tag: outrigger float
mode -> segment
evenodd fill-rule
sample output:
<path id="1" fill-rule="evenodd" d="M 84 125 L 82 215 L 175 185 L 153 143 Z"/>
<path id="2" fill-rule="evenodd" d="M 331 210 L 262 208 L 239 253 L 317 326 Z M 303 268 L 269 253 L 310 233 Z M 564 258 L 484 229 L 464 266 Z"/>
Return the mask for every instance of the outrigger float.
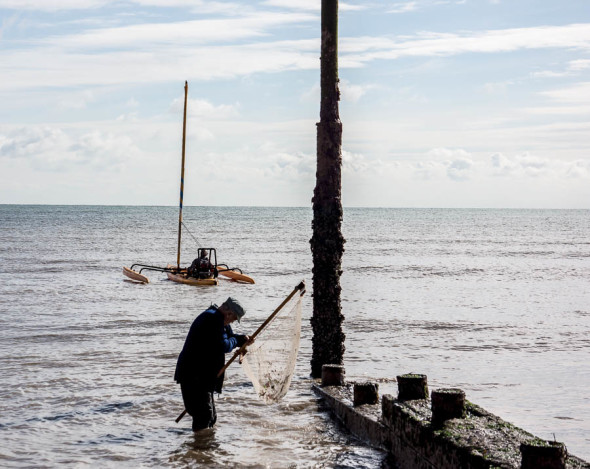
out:
<path id="1" fill-rule="evenodd" d="M 177 260 L 176 267 L 169 264 L 165 267 L 161 267 L 136 263 L 129 268 L 123 266 L 123 274 L 131 280 L 137 283 L 149 284 L 149 278 L 142 272 L 147 271 L 165 272 L 169 280 L 180 283 L 199 286 L 218 285 L 218 276 L 220 275 L 230 280 L 243 283 L 254 284 L 255 282 L 253 278 L 245 274 L 238 268 L 231 268 L 226 264 L 217 264 L 217 253 L 215 248 L 207 248 L 199 247 L 198 256 L 189 267 L 181 267 L 180 262 L 182 226 L 183 225 L 182 216 L 184 181 L 186 128 L 188 85 L 185 81 L 184 117 L 183 123 L 182 162 L 181 169 L 180 192 L 180 203 L 178 229 L 178 239 Z"/>

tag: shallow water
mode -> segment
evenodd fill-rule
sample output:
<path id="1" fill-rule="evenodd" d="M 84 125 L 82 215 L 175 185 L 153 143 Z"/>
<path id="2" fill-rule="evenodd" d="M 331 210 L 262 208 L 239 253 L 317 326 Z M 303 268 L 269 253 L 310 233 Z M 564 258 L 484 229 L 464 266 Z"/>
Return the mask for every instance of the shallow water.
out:
<path id="1" fill-rule="evenodd" d="M 162 265 L 176 260 L 177 209 L 172 207 L 110 207 L 0 206 L 0 465 L 14 467 L 48 467 L 92 464 L 107 467 L 209 466 L 272 467 L 380 467 L 384 455 L 364 447 L 333 424 L 310 390 L 309 361 L 311 354 L 311 258 L 309 247 L 311 216 L 310 209 L 186 207 L 184 221 L 203 245 L 217 247 L 219 261 L 240 267 L 257 280 L 256 286 L 223 282 L 217 287 L 190 287 L 169 282 L 162 273 L 151 273 L 149 286 L 125 281 L 120 269 L 137 261 Z M 345 364 L 348 378 L 379 379 L 381 392 L 395 392 L 394 376 L 408 372 L 427 373 L 430 387 L 463 387 L 468 399 L 541 437 L 564 441 L 571 453 L 590 460 L 590 398 L 585 391 L 590 383 L 590 211 L 346 209 L 343 230 L 347 240 L 342 281 L 346 340 Z M 239 298 L 248 311 L 240 330 L 253 331 L 302 278 L 307 281 L 300 355 L 291 389 L 281 404 L 261 404 L 238 364 L 231 367 L 218 403 L 217 428 L 195 436 L 190 430 L 190 418 L 174 423 L 183 406 L 178 387 L 172 380 L 176 358 L 193 318 L 211 303 L 220 303 L 230 294 Z M 197 242 L 185 232 L 182 257 L 188 264 L 196 252 Z"/>

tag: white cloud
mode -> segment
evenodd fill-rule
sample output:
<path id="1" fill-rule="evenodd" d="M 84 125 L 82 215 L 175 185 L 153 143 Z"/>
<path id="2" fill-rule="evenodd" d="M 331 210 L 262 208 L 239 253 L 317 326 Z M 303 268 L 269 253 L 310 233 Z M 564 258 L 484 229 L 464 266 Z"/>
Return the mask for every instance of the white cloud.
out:
<path id="1" fill-rule="evenodd" d="M 435 148 L 410 160 L 401 159 L 393 160 L 369 159 L 364 155 L 343 151 L 344 171 L 351 178 L 367 178 L 389 180 L 404 180 L 413 179 L 436 182 L 450 181 L 456 183 L 463 183 L 470 180 L 491 182 L 500 178 L 515 182 L 524 180 L 537 181 L 541 178 L 548 180 L 565 181 L 572 179 L 587 179 L 590 184 L 590 159 L 577 159 L 570 161 L 557 158 L 540 157 L 527 152 L 512 154 L 497 152 L 488 156 L 482 155 L 477 157 L 462 149 Z"/>
<path id="2" fill-rule="evenodd" d="M 404 174 L 403 168 L 410 172 L 410 179 L 415 179 L 429 181 L 441 180 L 445 178 L 446 169 L 443 163 L 436 161 L 418 161 L 411 164 L 408 169 L 406 163 L 398 167 L 399 175 Z"/>
<path id="3" fill-rule="evenodd" d="M 201 13 L 211 13 L 215 12 L 220 13 L 229 13 L 236 14 L 239 12 L 244 12 L 248 8 L 242 3 L 237 2 L 221 1 L 195 0 L 129 0 L 133 3 L 139 6 L 144 7 L 180 8 L 188 8 Z"/>
<path id="4" fill-rule="evenodd" d="M 58 107 L 64 109 L 83 109 L 87 107 L 89 103 L 95 102 L 96 98 L 95 91 L 91 90 L 84 90 L 77 92 L 73 92 L 62 98 L 58 103 Z"/>
<path id="5" fill-rule="evenodd" d="M 0 51 L 0 73 L 3 77 L 0 89 L 31 88 L 43 82 L 44 86 L 72 86 L 105 84 L 144 83 L 175 81 L 179 75 L 194 80 L 211 80 L 290 70 L 318 69 L 319 38 L 285 41 L 268 40 L 273 29 L 289 25 L 317 22 L 316 15 L 304 13 L 272 13 L 266 12 L 237 18 L 215 19 L 169 23 L 132 25 L 116 28 L 93 29 L 81 33 L 45 38 L 25 49 L 5 49 Z M 429 32 L 394 40 L 387 37 L 340 37 L 340 66 L 353 68 L 364 67 L 372 60 L 391 60 L 406 56 L 439 56 L 466 53 L 506 52 L 532 48 L 579 48 L 590 51 L 590 23 L 565 26 L 511 29 L 455 34 Z M 358 98 L 360 89 L 350 95 Z M 581 62 L 574 66 L 583 67 L 585 63 Z M 227 41 L 239 43 L 222 45 Z"/>
<path id="6" fill-rule="evenodd" d="M 205 80 L 243 76 L 259 72 L 276 72 L 286 70 L 316 69 L 318 65 L 317 51 L 319 47 L 319 40 L 304 40 L 300 41 L 286 41 L 237 44 L 230 46 L 198 46 L 180 47 L 172 42 L 146 48 L 142 46 L 140 51 L 71 52 L 55 46 L 51 47 L 42 46 L 24 51 L 0 51 L 0 72 L 3 76 L 0 89 L 33 88 L 41 83 L 47 87 L 55 86 L 106 85 L 130 83 L 154 83 L 178 80 L 178 76 L 184 76 L 191 80 Z M 75 43 L 75 38 L 64 39 L 65 43 Z M 125 47 L 124 39 L 120 47 Z"/>
<path id="7" fill-rule="evenodd" d="M 515 84 L 515 82 L 511 80 L 507 80 L 509 81 L 490 83 L 485 83 L 483 86 L 484 92 L 491 94 L 499 94 L 505 93 L 507 89 Z"/>
<path id="8" fill-rule="evenodd" d="M 531 75 L 534 78 L 559 78 L 564 77 L 570 75 L 570 72 L 566 71 L 555 71 L 545 70 L 547 71 L 532 72 Z"/>
<path id="9" fill-rule="evenodd" d="M 320 12 L 321 8 L 321 1 L 315 0 L 299 0 L 295 1 L 289 0 L 267 0 L 261 3 L 264 5 L 292 9 L 312 11 Z M 339 2 L 339 10 L 344 11 L 358 11 L 367 8 L 367 6 L 345 2 Z"/>
<path id="10" fill-rule="evenodd" d="M 308 204 L 315 173 L 315 122 L 319 97 L 319 0 L 272 0 L 256 2 L 184 0 L 0 0 L 0 8 L 13 18 L 3 21 L 4 38 L 0 50 L 0 99 L 6 124 L 0 127 L 1 181 L 21 173 L 40 183 L 40 195 L 68 178 L 77 189 L 82 179 L 94 195 L 104 193 L 94 178 L 124 187 L 140 176 L 153 191 L 169 171 L 176 182 L 182 122 L 182 101 L 178 80 L 205 81 L 190 98 L 187 142 L 191 167 L 207 168 L 210 181 L 222 181 L 237 194 L 252 193 L 252 199 L 216 194 L 197 203 L 288 203 L 284 192 L 297 191 L 303 204 Z M 499 184 L 512 187 L 513 193 L 534 188 L 545 202 L 547 188 L 580 187 L 579 194 L 588 194 L 590 168 L 586 156 L 590 150 L 590 83 L 583 82 L 590 67 L 590 23 L 478 31 L 449 29 L 465 20 L 429 23 L 433 15 L 418 16 L 421 9 L 462 2 L 429 0 L 392 0 L 388 2 L 341 2 L 341 11 L 368 9 L 370 14 L 345 15 L 340 37 L 341 92 L 344 127 L 343 172 L 356 197 L 368 204 L 399 204 L 386 195 L 393 191 L 424 204 L 459 202 L 475 192 L 494 194 Z M 437 23 L 439 30 L 416 32 L 408 22 L 401 37 L 374 16 L 389 9 L 414 13 L 425 29 Z M 482 88 L 490 93 L 514 92 L 519 85 L 523 92 L 514 100 L 493 99 L 480 93 Z M 536 82 L 524 89 L 527 72 L 513 66 L 516 50 L 521 67 L 534 66 Z M 25 125 L 18 122 L 60 122 L 52 125 Z M 370 192 L 378 189 L 382 192 L 366 197 L 357 182 Z M 66 14 L 46 15 L 47 11 L 72 9 Z M 126 194 L 107 200 L 125 204 Z M 491 20 L 485 24 L 505 24 L 505 17 Z M 166 199 L 153 195 L 149 202 L 166 203 Z M 559 79 L 578 75 L 580 83 Z M 463 54 L 454 61 L 438 58 Z M 391 63 L 401 57 L 419 58 Z M 462 73 L 465 60 L 471 73 Z M 554 19 L 545 17 L 542 24 L 551 24 Z M 165 113 L 167 103 L 175 118 Z M 11 201 L 19 199 L 4 189 Z M 476 70 L 476 60 L 486 65 Z M 391 21 L 405 18 L 386 16 Z"/>
<path id="11" fill-rule="evenodd" d="M 61 149 L 67 148 L 70 142 L 65 133 L 60 129 L 47 126 L 41 127 L 24 127 L 8 133 L 1 134 L 0 147 L 0 157 L 15 158 L 24 158 L 26 159 L 35 158 L 45 153 Z"/>
<path id="12" fill-rule="evenodd" d="M 137 112 L 132 112 L 130 113 L 122 114 L 117 117 L 115 121 L 122 122 L 137 122 L 139 121 Z"/>
<path id="13" fill-rule="evenodd" d="M 500 153 L 497 153 L 492 155 L 490 159 L 492 168 L 496 170 L 495 174 L 499 176 L 504 176 L 509 175 L 515 171 L 516 171 L 518 167 L 517 163 Z"/>
<path id="14" fill-rule="evenodd" d="M 542 106 L 523 108 L 523 112 L 527 113 L 527 114 L 563 116 L 579 115 L 586 114 L 590 114 L 590 103 L 576 106 Z"/>
<path id="15" fill-rule="evenodd" d="M 568 68 L 573 71 L 579 71 L 586 70 L 590 68 L 590 59 L 581 59 L 577 60 L 574 60 L 569 62 L 569 66 Z"/>
<path id="16" fill-rule="evenodd" d="M 296 2 L 289 0 L 267 0 L 263 2 L 264 5 L 276 7 L 314 11 L 319 12 L 321 9 L 321 3 L 316 0 L 299 0 Z"/>
<path id="17" fill-rule="evenodd" d="M 135 98 L 131 97 L 125 104 L 126 107 L 131 108 L 135 108 L 139 106 L 139 104 L 137 100 Z"/>
<path id="18" fill-rule="evenodd" d="M 394 59 L 406 56 L 441 56 L 468 53 L 487 53 L 510 52 L 525 49 L 562 48 L 575 48 L 590 52 L 590 24 L 574 24 L 565 26 L 548 26 L 499 30 L 493 30 L 481 32 L 467 32 L 459 34 L 424 32 L 410 38 L 406 37 L 395 40 L 384 37 L 373 37 L 343 38 L 341 42 L 341 49 L 343 53 L 352 55 L 347 58 L 355 63 L 364 63 L 370 60 L 383 59 Z"/>
<path id="19" fill-rule="evenodd" d="M 18 12 L 9 16 L 2 16 L 0 23 L 0 40 L 2 40 L 6 32 L 9 31 L 19 23 L 19 17 Z"/>
<path id="20" fill-rule="evenodd" d="M 549 91 L 541 92 L 541 94 L 550 98 L 550 99 L 564 103 L 572 103 L 579 104 L 583 103 L 588 104 L 590 103 L 590 82 L 581 82 L 583 83 L 578 83 L 566 88 L 557 89 Z"/>
<path id="21" fill-rule="evenodd" d="M 577 160 L 567 164 L 565 171 L 566 177 L 573 179 L 577 179 L 590 180 L 590 160 Z"/>
<path id="22" fill-rule="evenodd" d="M 482 171 L 482 165 L 475 163 L 470 153 L 462 149 L 436 148 L 427 152 L 416 159 L 409 160 L 399 159 L 375 160 L 367 158 L 366 155 L 343 151 L 344 168 L 343 172 L 350 177 L 381 179 L 385 180 L 392 178 L 396 180 L 407 179 L 413 179 L 427 181 L 441 181 L 450 180 L 454 182 L 459 182 L 471 179 L 478 171 Z"/>
<path id="23" fill-rule="evenodd" d="M 408 0 L 404 2 L 397 2 L 392 4 L 391 8 L 388 8 L 387 13 L 396 14 L 412 12 L 416 12 L 416 11 L 431 7 L 437 7 L 441 5 L 452 5 L 465 4 L 468 0 L 454 0 L 456 1 L 448 0 Z"/>
<path id="24" fill-rule="evenodd" d="M 398 3 L 394 4 L 391 9 L 388 10 L 387 13 L 394 13 L 392 14 L 404 13 L 412 11 L 415 11 L 418 7 L 418 6 L 417 2 L 413 1 L 408 1 L 410 2 Z"/>
<path id="25" fill-rule="evenodd" d="M 301 95 L 301 99 L 307 101 L 319 102 L 321 90 L 319 82 L 315 82 L 310 88 L 304 91 Z"/>
<path id="26" fill-rule="evenodd" d="M 473 162 L 468 159 L 457 159 L 450 162 L 450 163 L 447 169 L 447 174 L 450 179 L 457 181 L 462 181 L 466 180 L 470 178 L 470 174 L 473 167 Z"/>
<path id="27" fill-rule="evenodd" d="M 114 4 L 121 3 L 113 0 L 0 0 L 0 9 L 28 10 L 41 11 L 87 10 L 96 9 Z M 235 2 L 231 2 L 195 0 L 128 0 L 133 4 L 143 7 L 186 8 L 197 10 L 202 13 L 210 13 L 215 12 L 222 13 L 235 14 L 239 11 L 244 11 L 245 8 L 243 4 Z"/>
<path id="28" fill-rule="evenodd" d="M 203 197 L 208 197 L 207 193 L 211 193 L 214 197 L 201 203 L 216 203 L 215 200 L 219 200 L 219 187 L 226 187 L 225 193 L 249 194 L 235 200 L 239 204 L 248 204 L 261 195 L 268 197 L 267 190 L 278 191 L 273 198 L 254 202 L 267 205 L 284 204 L 285 191 L 298 191 L 307 189 L 306 199 L 309 200 L 315 173 L 315 155 L 298 152 L 291 152 L 271 142 L 264 142 L 255 146 L 246 146 L 227 152 L 215 151 L 200 155 L 197 165 L 199 174 L 207 181 L 212 182 L 209 186 L 204 185 Z M 210 187 L 211 191 L 205 188 Z"/>
<path id="29" fill-rule="evenodd" d="M 469 179 L 472 175 L 474 164 L 470 153 L 463 149 L 440 148 L 436 148 L 429 151 L 426 155 L 429 159 L 421 162 L 416 163 L 417 167 L 417 171 L 422 177 L 436 175 L 442 176 L 443 170 L 449 179 L 456 181 L 463 181 Z"/>
<path id="30" fill-rule="evenodd" d="M 270 29 L 282 27 L 291 24 L 298 24 L 317 20 L 316 16 L 304 13 L 287 13 L 257 12 L 252 14 L 234 18 L 220 18 L 164 23 L 150 23 L 126 25 L 118 27 L 94 29 L 76 34 L 54 36 L 43 40 L 44 45 L 72 51 L 81 50 L 99 50 L 105 48 L 112 48 L 116 50 L 132 50 L 139 47 L 143 50 L 153 47 L 172 47 L 179 50 L 184 45 L 190 45 L 224 43 L 247 39 L 266 37 Z"/>
<path id="31" fill-rule="evenodd" d="M 590 160 L 581 160 L 567 161 L 559 159 L 553 159 L 540 157 L 526 153 L 507 155 L 500 153 L 495 153 L 490 158 L 491 167 L 493 176 L 516 179 L 529 178 L 535 179 L 540 177 L 565 180 L 572 179 L 589 179 L 590 183 Z"/>
<path id="32" fill-rule="evenodd" d="M 428 151 L 426 155 L 431 159 L 438 160 L 446 160 L 458 158 L 461 159 L 466 159 L 470 157 L 470 153 L 463 149 L 455 149 L 440 147 L 442 148 L 435 148 Z"/>
<path id="33" fill-rule="evenodd" d="M 340 87 L 342 98 L 343 100 L 348 101 L 355 103 L 359 101 L 367 92 L 376 86 L 371 84 L 356 85 L 352 84 L 348 80 L 340 80 Z"/>
<path id="34" fill-rule="evenodd" d="M 28 0 L 0 0 L 0 9 L 29 10 L 55 11 L 60 10 L 79 10 L 97 8 L 112 3 L 112 0 Z"/>
<path id="35" fill-rule="evenodd" d="M 343 166 L 343 173 L 348 173 L 371 172 L 371 166 L 363 154 L 354 153 L 343 150 L 342 152 Z"/>
<path id="36" fill-rule="evenodd" d="M 210 141 L 214 141 L 216 138 L 214 133 L 210 129 L 200 126 L 194 129 L 192 128 L 188 130 L 189 136 L 193 135 L 197 141 L 201 142 Z"/>
<path id="37" fill-rule="evenodd" d="M 241 2 L 194 0 L 128 0 L 132 3 L 142 7 L 181 8 L 188 8 L 203 13 L 225 13 L 234 15 L 248 10 L 248 6 Z M 30 10 L 43 11 L 77 10 L 98 8 L 118 3 L 112 0 L 0 0 L 0 9 Z M 295 2 L 287 0 L 266 0 L 262 5 L 301 10 L 315 11 L 319 12 L 321 4 L 318 0 L 299 0 Z M 347 2 L 340 2 L 339 9 L 343 11 L 357 11 L 367 8 L 363 5 Z"/>
<path id="38" fill-rule="evenodd" d="M 108 171 L 119 170 L 128 159 L 138 157 L 141 153 L 128 136 L 96 131 L 91 131 L 78 135 L 74 132 L 51 126 L 27 126 L 0 133 L 0 158 L 18 159 L 27 160 L 33 169 L 41 171 L 71 171 L 73 167 L 78 166 L 92 167 L 95 171 Z"/>
<path id="39" fill-rule="evenodd" d="M 189 98 L 187 104 L 187 115 L 195 117 L 201 117 L 207 119 L 225 119 L 235 117 L 239 115 L 239 104 L 227 105 L 229 104 L 221 104 L 216 106 L 210 102 L 204 99 L 193 99 Z M 183 113 L 184 103 L 184 98 L 176 98 L 170 106 L 169 112 L 175 115 L 180 115 Z"/>
<path id="40" fill-rule="evenodd" d="M 523 108 L 522 111 L 527 114 L 534 115 L 574 116 L 578 116 L 586 114 L 590 114 L 590 82 L 582 82 L 572 84 L 566 87 L 538 92 L 542 96 L 550 99 L 555 105 L 544 105 Z"/>
<path id="41" fill-rule="evenodd" d="M 565 69 L 560 71 L 548 70 L 538 72 L 534 72 L 530 75 L 536 78 L 558 78 L 570 76 L 579 74 L 579 72 L 586 70 L 590 68 L 590 59 L 579 59 L 577 60 L 573 60 L 568 62 Z"/>

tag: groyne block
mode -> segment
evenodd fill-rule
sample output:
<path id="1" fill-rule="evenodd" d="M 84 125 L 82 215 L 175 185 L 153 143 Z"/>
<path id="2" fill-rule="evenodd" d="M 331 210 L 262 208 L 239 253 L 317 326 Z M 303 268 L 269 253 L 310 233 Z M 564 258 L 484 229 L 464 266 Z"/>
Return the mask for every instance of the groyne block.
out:
<path id="1" fill-rule="evenodd" d="M 379 400 L 378 384 L 370 382 L 359 382 L 357 383 L 353 383 L 353 405 L 356 406 L 368 404 L 375 405 L 373 404 L 378 404 Z"/>
<path id="2" fill-rule="evenodd" d="M 397 376 L 398 390 L 398 400 L 403 401 L 409 400 L 424 399 L 428 398 L 429 392 L 428 394 L 427 376 L 422 374 L 409 373 L 407 374 Z"/>
<path id="3" fill-rule="evenodd" d="M 515 469 L 519 467 L 520 460 L 517 445 L 513 449 L 511 458 L 504 454 L 498 456 L 493 450 L 493 442 L 485 440 L 492 430 L 488 428 L 477 429 L 473 419 L 480 419 L 486 414 L 475 407 L 469 407 L 471 411 L 466 411 L 463 419 L 447 419 L 437 426 L 433 425 L 431 402 L 427 399 L 407 401 L 396 400 L 389 396 L 382 396 L 389 413 L 383 422 L 388 428 L 390 450 L 400 467 L 408 468 L 429 469 L 433 468 L 450 469 L 511 468 Z"/>
<path id="4" fill-rule="evenodd" d="M 520 447 L 522 456 L 522 461 L 521 465 L 522 469 L 566 469 L 567 454 L 567 450 L 564 444 L 560 442 L 537 439 L 522 443 Z"/>
<path id="5" fill-rule="evenodd" d="M 431 396 L 432 422 L 434 426 L 439 426 L 447 420 L 455 418 L 463 418 L 465 415 L 465 394 L 461 389 L 453 388 L 446 388 L 432 391 Z"/>
<path id="6" fill-rule="evenodd" d="M 314 385 L 314 389 L 334 414 L 352 434 L 374 447 L 387 450 L 400 468 L 415 469 L 485 469 L 489 468 L 520 469 L 524 457 L 521 453 L 521 445 L 536 439 L 533 435 L 509 423 L 465 399 L 463 417 L 444 419 L 440 425 L 433 425 L 430 399 L 400 400 L 388 394 L 381 396 L 380 404 L 353 406 L 353 387 L 349 384 L 344 386 L 322 387 Z M 590 464 L 572 455 L 567 455 L 565 469 L 590 469 Z M 539 469 L 543 466 L 528 466 Z"/>
<path id="7" fill-rule="evenodd" d="M 345 369 L 343 365 L 335 364 L 322 364 L 321 380 L 322 386 L 341 386 L 345 384 Z"/>
<path id="8" fill-rule="evenodd" d="M 327 406 L 342 423 L 353 435 L 375 447 L 385 449 L 382 443 L 385 438 L 385 428 L 381 421 L 381 408 L 378 403 L 361 405 L 355 407 L 353 403 L 353 384 L 348 383 L 343 386 L 323 386 L 313 385 L 313 388 Z"/>

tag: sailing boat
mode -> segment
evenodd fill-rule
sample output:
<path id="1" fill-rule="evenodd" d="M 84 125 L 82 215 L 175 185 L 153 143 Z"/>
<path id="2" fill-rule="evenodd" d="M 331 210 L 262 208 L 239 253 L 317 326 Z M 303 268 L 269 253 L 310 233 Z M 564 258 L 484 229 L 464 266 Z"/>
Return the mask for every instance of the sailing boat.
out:
<path id="1" fill-rule="evenodd" d="M 177 258 L 176 267 L 169 264 L 164 268 L 142 264 L 133 264 L 131 268 L 123 267 L 123 274 L 133 281 L 141 283 L 149 283 L 149 279 L 141 272 L 148 270 L 166 272 L 168 279 L 178 283 L 193 285 L 217 285 L 219 274 L 231 280 L 246 283 L 254 284 L 255 282 L 253 278 L 245 274 L 238 268 L 229 268 L 227 264 L 217 264 L 217 253 L 215 248 L 206 248 L 200 247 L 197 252 L 198 256 L 189 267 L 183 268 L 180 264 L 182 229 L 183 222 L 182 218 L 184 183 L 187 103 L 188 91 L 188 83 L 185 81 L 182 153 L 181 175 L 180 182 L 180 197 L 178 231 Z M 139 268 L 138 272 L 133 268 Z"/>

